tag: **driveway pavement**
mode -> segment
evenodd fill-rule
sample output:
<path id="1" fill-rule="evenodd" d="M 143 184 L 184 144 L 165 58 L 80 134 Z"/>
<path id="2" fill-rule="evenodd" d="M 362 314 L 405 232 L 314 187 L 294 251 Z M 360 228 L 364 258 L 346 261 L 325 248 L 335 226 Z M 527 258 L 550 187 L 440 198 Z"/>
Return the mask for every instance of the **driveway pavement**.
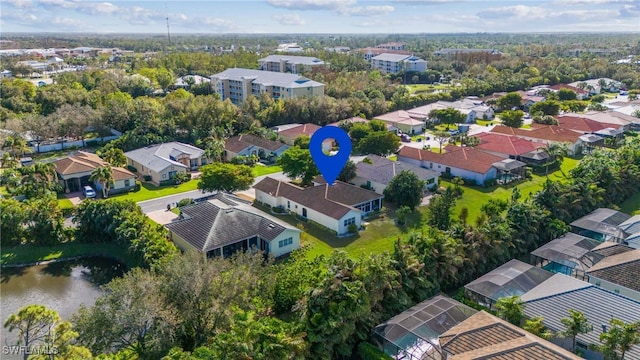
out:
<path id="1" fill-rule="evenodd" d="M 146 214 L 149 218 L 150 218 L 155 222 L 161 225 L 164 225 L 172 222 L 178 219 L 178 215 L 172 212 L 165 209 L 166 210 L 162 210 L 152 211 Z"/>

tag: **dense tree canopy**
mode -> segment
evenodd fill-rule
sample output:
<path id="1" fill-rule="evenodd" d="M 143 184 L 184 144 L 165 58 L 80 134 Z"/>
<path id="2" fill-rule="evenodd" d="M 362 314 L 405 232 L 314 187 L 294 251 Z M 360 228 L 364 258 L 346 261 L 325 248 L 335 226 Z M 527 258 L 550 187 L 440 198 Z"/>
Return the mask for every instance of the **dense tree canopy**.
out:
<path id="1" fill-rule="evenodd" d="M 197 186 L 204 192 L 214 192 L 218 191 L 227 192 L 233 192 L 248 189 L 253 183 L 255 179 L 251 167 L 244 165 L 237 165 L 225 163 L 214 163 L 200 167 L 201 174 L 200 181 Z"/>

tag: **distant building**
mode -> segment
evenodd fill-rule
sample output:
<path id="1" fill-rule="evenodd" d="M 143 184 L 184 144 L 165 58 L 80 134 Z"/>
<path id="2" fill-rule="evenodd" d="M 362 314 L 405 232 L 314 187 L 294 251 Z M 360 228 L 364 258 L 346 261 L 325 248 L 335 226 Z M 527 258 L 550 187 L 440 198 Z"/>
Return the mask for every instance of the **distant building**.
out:
<path id="1" fill-rule="evenodd" d="M 394 74 L 402 71 L 409 72 L 425 72 L 427 69 L 427 61 L 424 60 L 412 55 L 404 55 L 384 53 L 379 55 L 378 55 L 371 58 L 371 65 L 372 69 L 380 71 L 384 73 L 390 73 Z"/>
<path id="2" fill-rule="evenodd" d="M 301 52 L 304 50 L 301 46 L 296 43 L 284 43 L 277 46 L 276 51 L 279 52 L 283 52 L 294 53 Z"/>
<path id="3" fill-rule="evenodd" d="M 406 44 L 401 42 L 389 42 L 391 43 L 386 43 L 377 45 L 374 47 L 386 50 L 406 50 Z"/>
<path id="4" fill-rule="evenodd" d="M 256 70 L 237 68 L 232 68 L 211 76 L 213 90 L 219 95 L 222 100 L 230 99 L 233 104 L 240 104 L 251 95 L 258 96 L 263 93 L 271 95 L 274 99 L 278 99 L 282 98 L 287 99 L 303 97 L 324 96 L 324 84 L 309 79 L 298 75 Z"/>
<path id="5" fill-rule="evenodd" d="M 440 56 L 454 56 L 458 54 L 479 54 L 498 55 L 502 55 L 503 53 L 495 49 L 476 49 L 454 48 L 442 48 L 442 49 L 435 51 L 433 55 Z"/>
<path id="6" fill-rule="evenodd" d="M 357 52 L 362 54 L 365 60 L 371 60 L 375 56 L 385 53 L 391 54 L 406 55 L 408 56 L 413 55 L 409 52 L 404 50 L 391 50 L 379 48 L 371 47 L 363 48 L 356 49 Z"/>
<path id="7" fill-rule="evenodd" d="M 325 62 L 319 59 L 314 57 L 283 55 L 271 55 L 258 60 L 259 66 L 259 70 L 284 73 L 299 74 L 305 71 L 311 70 L 313 68 L 322 67 L 326 66 Z"/>

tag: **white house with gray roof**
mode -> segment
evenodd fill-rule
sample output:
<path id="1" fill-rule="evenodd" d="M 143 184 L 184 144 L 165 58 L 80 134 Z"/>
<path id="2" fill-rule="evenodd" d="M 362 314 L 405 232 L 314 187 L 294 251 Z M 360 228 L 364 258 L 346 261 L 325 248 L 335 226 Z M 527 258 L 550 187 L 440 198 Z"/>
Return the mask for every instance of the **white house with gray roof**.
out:
<path id="1" fill-rule="evenodd" d="M 438 173 L 432 170 L 413 165 L 408 163 L 395 161 L 376 155 L 367 155 L 368 162 L 363 161 L 356 164 L 356 176 L 351 182 L 362 187 L 367 187 L 379 194 L 382 194 L 384 190 L 394 177 L 405 170 L 409 171 L 417 175 L 419 179 L 425 181 L 425 190 L 437 188 L 438 184 Z"/>
<path id="2" fill-rule="evenodd" d="M 286 99 L 305 97 L 320 96 L 324 96 L 324 84 L 306 78 L 299 75 L 267 71 L 237 68 L 232 68 L 211 76 L 213 90 L 219 95 L 222 100 L 229 99 L 235 104 L 240 104 L 251 95 L 258 96 L 263 93 L 267 93 L 277 100 L 281 98 Z"/>
<path id="3" fill-rule="evenodd" d="M 127 160 L 127 165 L 135 168 L 138 174 L 151 177 L 151 182 L 156 185 L 160 185 L 163 182 L 171 180 L 178 173 L 187 173 L 191 171 L 196 170 L 201 166 L 207 164 L 207 160 L 205 155 L 205 151 L 194 146 L 178 142 L 169 142 L 171 143 L 156 144 L 130 151 L 125 153 Z"/>
<path id="4" fill-rule="evenodd" d="M 371 58 L 371 65 L 372 69 L 378 70 L 384 73 L 392 73 L 394 74 L 402 71 L 413 72 L 425 72 L 427 69 L 427 61 L 412 55 L 393 54 L 387 53 L 383 53 Z"/>
<path id="5" fill-rule="evenodd" d="M 169 229 L 170 238 L 182 251 L 195 250 L 204 253 L 211 257 L 218 256 L 228 257 L 239 251 L 246 251 L 253 248 L 276 257 L 283 256 L 300 247 L 300 230 L 289 224 L 259 210 L 246 201 L 231 195 L 219 193 L 212 199 L 180 208 L 181 212 L 180 219 L 165 226 Z"/>
<path id="6" fill-rule="evenodd" d="M 311 70 L 313 68 L 322 67 L 326 66 L 325 62 L 315 57 L 284 55 L 271 55 L 258 60 L 259 66 L 259 70 L 284 73 L 299 74 L 305 71 Z"/>

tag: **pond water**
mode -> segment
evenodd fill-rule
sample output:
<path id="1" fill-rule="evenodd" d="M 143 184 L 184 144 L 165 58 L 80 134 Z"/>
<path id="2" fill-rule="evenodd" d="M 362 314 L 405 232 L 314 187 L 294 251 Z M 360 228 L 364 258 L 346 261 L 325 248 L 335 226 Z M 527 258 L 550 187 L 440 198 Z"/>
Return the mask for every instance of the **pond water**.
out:
<path id="1" fill-rule="evenodd" d="M 84 259 L 17 268 L 1 268 L 0 297 L 0 326 L 2 326 L 9 315 L 17 312 L 21 307 L 32 304 L 40 304 L 57 311 L 63 320 L 68 320 L 79 309 L 80 305 L 91 306 L 102 292 L 99 286 L 107 283 L 114 278 L 122 275 L 126 269 L 124 265 L 114 260 L 98 257 L 83 258 Z M 17 337 L 17 332 L 10 333 L 3 327 L 0 334 L 2 339 L 0 345 L 14 344 Z"/>

